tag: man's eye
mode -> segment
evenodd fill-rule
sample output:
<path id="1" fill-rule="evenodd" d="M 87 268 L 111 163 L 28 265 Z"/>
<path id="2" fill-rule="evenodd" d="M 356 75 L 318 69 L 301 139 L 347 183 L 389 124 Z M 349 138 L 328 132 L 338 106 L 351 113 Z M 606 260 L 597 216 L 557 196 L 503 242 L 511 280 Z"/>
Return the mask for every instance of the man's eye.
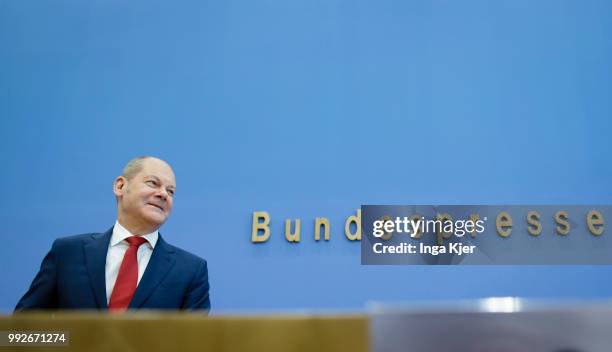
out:
<path id="1" fill-rule="evenodd" d="M 157 185 L 155 181 L 151 180 L 147 181 L 146 180 L 146 184 L 148 184 L 150 186 L 155 186 Z"/>
<path id="2" fill-rule="evenodd" d="M 172 190 L 168 190 L 168 194 L 171 194 L 169 195 L 174 196 L 175 192 Z"/>

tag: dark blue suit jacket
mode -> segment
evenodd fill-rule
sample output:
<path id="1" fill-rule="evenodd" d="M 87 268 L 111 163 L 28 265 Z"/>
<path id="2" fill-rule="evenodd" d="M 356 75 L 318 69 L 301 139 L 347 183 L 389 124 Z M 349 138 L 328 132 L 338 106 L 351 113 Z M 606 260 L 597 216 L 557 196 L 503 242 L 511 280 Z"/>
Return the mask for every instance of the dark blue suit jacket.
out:
<path id="1" fill-rule="evenodd" d="M 104 233 L 85 234 L 57 239 L 43 261 L 40 270 L 34 279 L 29 289 L 17 304 L 15 311 L 34 309 L 95 309 L 108 310 L 105 281 L 105 268 L 107 252 L 113 228 Z M 160 234 L 146 269 L 129 306 L 130 309 L 210 309 L 207 263 L 204 259 L 166 243 Z"/>

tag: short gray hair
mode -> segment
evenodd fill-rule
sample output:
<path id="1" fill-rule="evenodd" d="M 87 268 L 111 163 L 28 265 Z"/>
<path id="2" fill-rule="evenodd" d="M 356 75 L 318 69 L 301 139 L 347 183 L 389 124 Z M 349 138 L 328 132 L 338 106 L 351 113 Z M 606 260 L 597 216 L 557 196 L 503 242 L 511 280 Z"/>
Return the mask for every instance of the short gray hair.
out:
<path id="1" fill-rule="evenodd" d="M 133 159 L 132 159 L 127 163 L 123 169 L 122 176 L 129 180 L 131 179 L 140 172 L 143 168 L 143 164 L 146 159 L 151 158 L 150 156 L 140 156 Z"/>

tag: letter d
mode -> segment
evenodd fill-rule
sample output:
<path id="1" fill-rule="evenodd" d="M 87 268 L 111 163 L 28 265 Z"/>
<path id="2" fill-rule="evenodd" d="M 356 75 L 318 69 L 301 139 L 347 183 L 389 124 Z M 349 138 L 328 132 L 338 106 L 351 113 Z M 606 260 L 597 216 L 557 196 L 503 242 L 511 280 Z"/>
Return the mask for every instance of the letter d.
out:
<path id="1" fill-rule="evenodd" d="M 348 217 L 345 223 L 345 235 L 350 241 L 354 241 L 361 240 L 361 209 L 357 209 L 357 215 L 352 215 Z M 350 229 L 351 223 L 355 223 L 356 227 L 356 229 L 355 234 L 351 233 Z"/>

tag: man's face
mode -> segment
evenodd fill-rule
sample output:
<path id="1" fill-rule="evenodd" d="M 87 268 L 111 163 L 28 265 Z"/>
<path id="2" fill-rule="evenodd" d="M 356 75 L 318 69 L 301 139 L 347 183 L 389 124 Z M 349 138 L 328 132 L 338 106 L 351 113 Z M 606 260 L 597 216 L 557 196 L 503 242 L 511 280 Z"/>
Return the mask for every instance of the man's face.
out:
<path id="1" fill-rule="evenodd" d="M 170 166 L 161 160 L 152 158 L 148 158 L 143 161 L 143 167 L 141 171 L 128 180 L 124 177 L 119 177 L 115 182 L 115 193 L 118 198 L 118 205 L 119 217 L 123 219 L 135 229 L 150 232 L 154 231 L 160 227 L 167 219 L 171 212 L 173 204 L 173 198 L 176 187 L 174 174 Z"/>

